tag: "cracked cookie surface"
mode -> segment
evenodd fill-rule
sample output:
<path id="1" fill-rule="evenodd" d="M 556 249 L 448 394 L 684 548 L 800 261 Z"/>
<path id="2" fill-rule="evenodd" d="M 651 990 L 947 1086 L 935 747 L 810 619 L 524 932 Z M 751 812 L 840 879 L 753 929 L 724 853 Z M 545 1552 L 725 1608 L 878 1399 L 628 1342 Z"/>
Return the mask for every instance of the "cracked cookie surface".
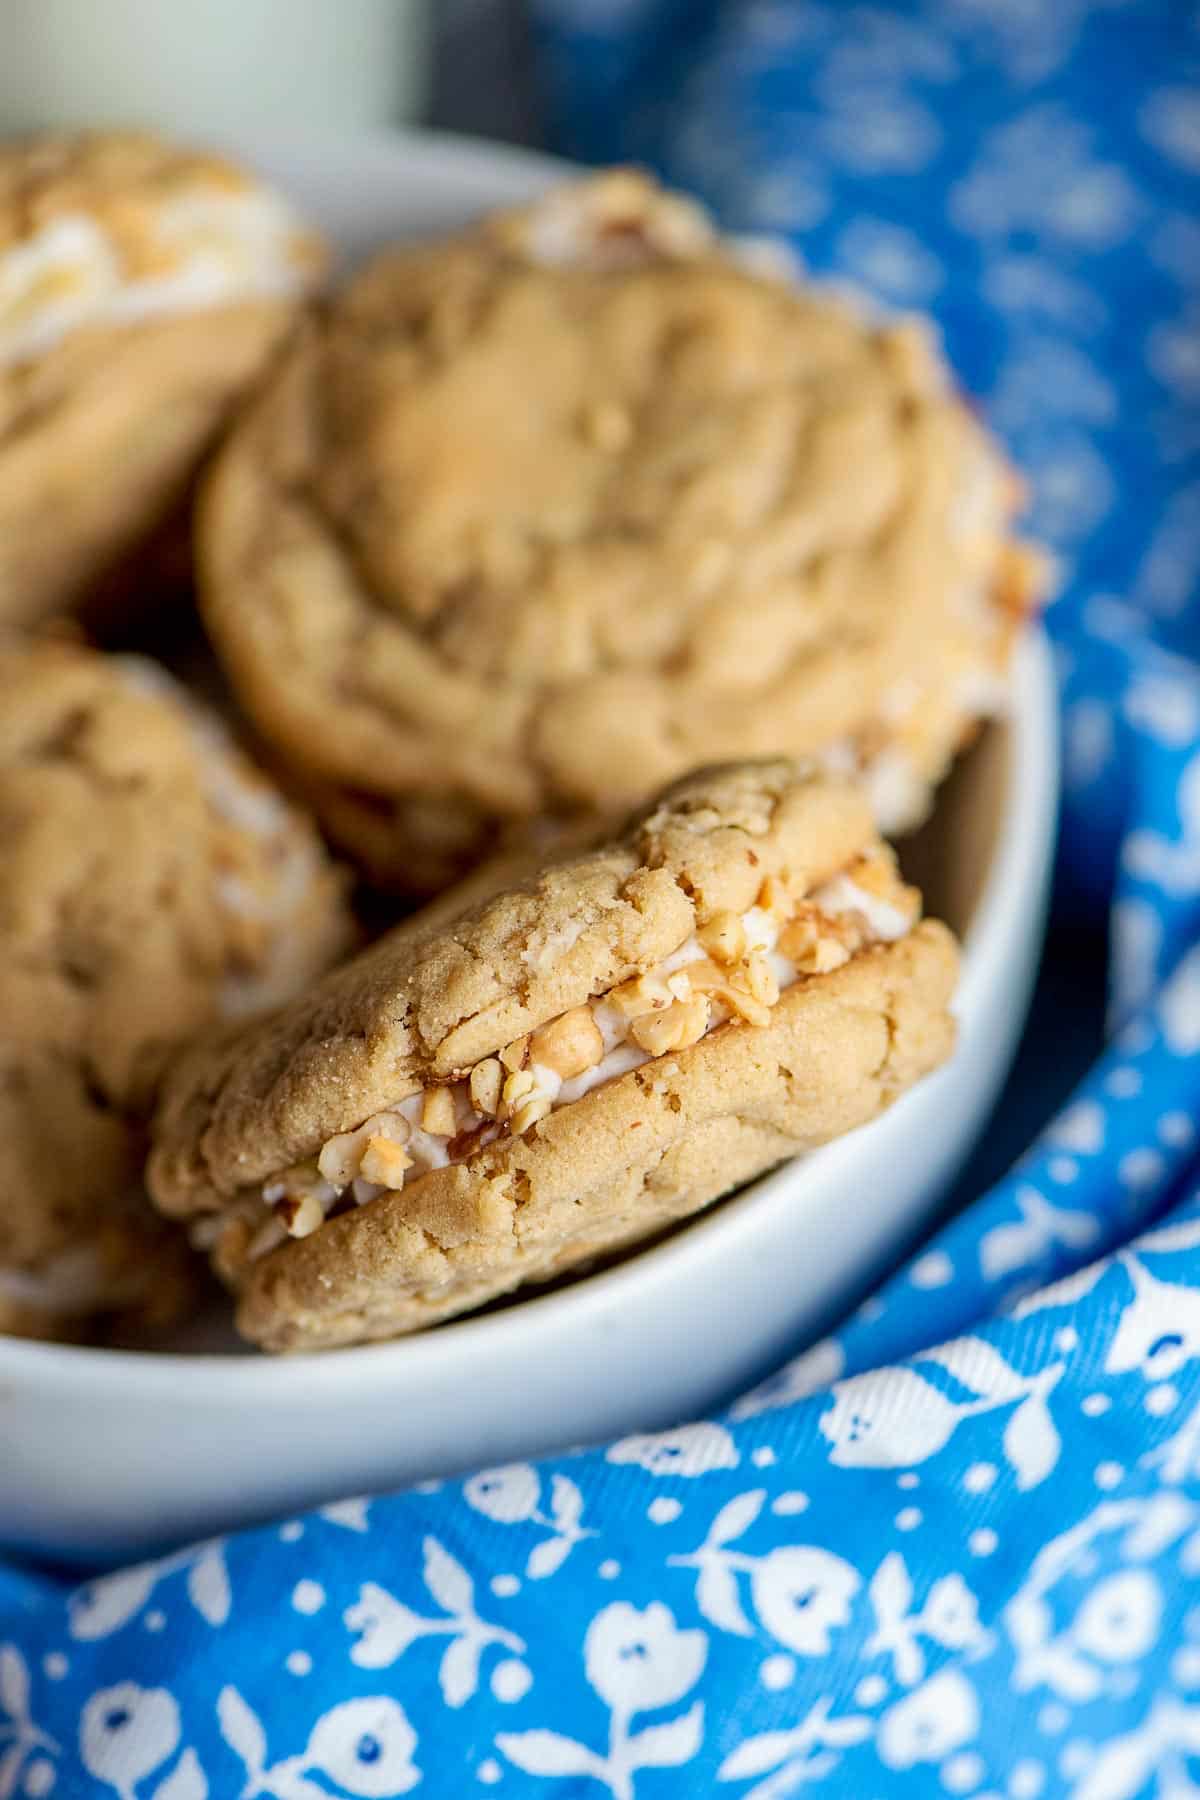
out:
<path id="1" fill-rule="evenodd" d="M 198 1042 L 178 1057 L 164 1080 L 147 1177 L 162 1210 L 184 1219 L 239 1295 L 239 1329 L 269 1349 L 313 1348 L 391 1336 L 453 1315 L 642 1239 L 780 1161 L 864 1122 L 950 1053 L 956 950 L 944 926 L 919 919 L 919 896 L 901 881 L 860 790 L 824 776 L 809 763 L 784 760 L 704 770 L 667 790 L 612 841 L 556 860 L 456 915 L 448 895 L 263 1023 Z"/>
<path id="2" fill-rule="evenodd" d="M 281 198 L 232 164 L 146 135 L 114 132 L 31 138 L 0 145 L 0 622 L 29 623 L 117 585 L 115 568 L 145 545 L 181 503 L 196 469 L 234 406 L 263 371 L 294 321 L 298 301 L 323 268 L 324 251 Z"/>
<path id="3" fill-rule="evenodd" d="M 84 1328 L 93 1315 L 117 1313 L 164 1322 L 189 1293 L 184 1246 L 147 1207 L 141 1189 L 145 1121 L 161 1056 L 216 1018 L 244 1016 L 281 1000 L 332 960 L 350 939 L 342 882 L 305 818 L 284 805 L 218 726 L 155 665 L 133 658 L 109 658 L 73 646 L 2 639 L 0 654 L 0 1015 L 0 1329 L 56 1336 Z"/>
<path id="4" fill-rule="evenodd" d="M 378 874 L 415 887 L 475 858 L 506 826 L 549 814 L 616 816 L 661 783 L 714 756 L 824 753 L 839 770 L 864 769 L 887 830 L 912 823 L 975 721 L 1001 703 L 1011 634 L 1036 590 L 1036 562 L 1010 536 L 1020 484 L 949 378 L 942 359 L 919 322 L 871 323 L 828 294 L 745 268 L 695 208 L 619 171 L 561 191 L 522 213 L 492 217 L 458 238 L 382 252 L 333 299 L 235 430 L 208 484 L 199 529 L 203 605 L 216 646 L 257 726 L 300 771 L 330 827 Z"/>

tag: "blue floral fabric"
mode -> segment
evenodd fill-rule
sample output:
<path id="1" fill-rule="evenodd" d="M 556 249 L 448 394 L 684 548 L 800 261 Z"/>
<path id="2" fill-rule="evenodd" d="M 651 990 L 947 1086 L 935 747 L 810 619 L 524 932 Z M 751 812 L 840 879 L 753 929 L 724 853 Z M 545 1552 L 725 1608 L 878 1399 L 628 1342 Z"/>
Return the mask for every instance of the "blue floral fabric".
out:
<path id="1" fill-rule="evenodd" d="M 1200 424 L 1200 16 L 1185 0 L 942 0 L 862 6 L 815 0 L 541 0 L 534 10 L 546 90 L 565 147 L 587 157 L 638 157 L 709 198 L 732 229 L 788 234 L 813 269 L 939 318 L 955 363 L 1032 478 L 1032 529 L 1056 549 L 1063 590 L 1049 617 L 1062 671 L 1065 779 L 1059 930 L 1110 920 L 1109 1042 L 1101 1058 L 1007 1177 L 958 1215 L 841 1328 L 710 1422 L 385 1498 L 351 1501 L 80 1586 L 0 1565 L 0 1799 L 53 1794 L 143 1800 L 304 1800 L 401 1794 L 779 1800 L 812 1787 L 849 1800 L 946 1794 L 985 1800 L 1177 1800 L 1200 1795 Z"/>

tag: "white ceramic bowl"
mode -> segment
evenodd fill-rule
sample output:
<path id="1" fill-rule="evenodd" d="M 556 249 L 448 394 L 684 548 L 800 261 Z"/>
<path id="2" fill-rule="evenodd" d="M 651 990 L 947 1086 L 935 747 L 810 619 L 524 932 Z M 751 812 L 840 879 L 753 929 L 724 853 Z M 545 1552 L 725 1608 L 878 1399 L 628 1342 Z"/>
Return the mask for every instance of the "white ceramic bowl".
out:
<path id="1" fill-rule="evenodd" d="M 1044 639 L 1030 635 L 1016 658 L 1012 718 L 989 729 L 941 794 L 935 818 L 907 853 L 930 905 L 963 933 L 966 958 L 957 1001 L 961 1040 L 950 1064 L 868 1127 L 753 1184 L 658 1245 L 603 1273 L 409 1340 L 316 1356 L 269 1360 L 221 1339 L 218 1353 L 135 1354 L 0 1340 L 0 1543 L 71 1559 L 133 1555 L 333 1498 L 679 1421 L 735 1394 L 805 1342 L 926 1219 L 983 1123 L 1011 1061 L 1036 971 L 1053 846 L 1057 784 L 1055 688 Z M 354 255 L 385 236 L 444 226 L 537 189 L 554 169 L 545 160 L 446 140 L 401 138 L 303 147 L 239 146 L 288 186 Z"/>

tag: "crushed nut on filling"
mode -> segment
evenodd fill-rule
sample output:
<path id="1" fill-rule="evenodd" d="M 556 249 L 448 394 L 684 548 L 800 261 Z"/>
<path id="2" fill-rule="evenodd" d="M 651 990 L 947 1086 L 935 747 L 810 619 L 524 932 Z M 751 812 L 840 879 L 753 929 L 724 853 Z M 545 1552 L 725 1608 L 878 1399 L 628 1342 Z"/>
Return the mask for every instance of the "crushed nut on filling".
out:
<path id="1" fill-rule="evenodd" d="M 916 921 L 920 897 L 901 882 L 889 854 L 878 851 L 861 857 L 805 900 L 796 901 L 783 881 L 770 877 L 747 913 L 717 913 L 660 964 L 554 1018 L 478 1063 L 457 1080 L 420 1090 L 324 1143 L 316 1159 L 287 1170 L 263 1184 L 262 1195 L 273 1217 L 248 1238 L 247 1256 L 263 1255 L 289 1236 L 309 1236 L 333 1213 L 367 1202 L 430 1170 L 463 1160 L 503 1136 L 520 1135 L 557 1108 L 653 1058 L 686 1048 L 727 1020 L 765 1026 L 782 991 L 803 977 L 829 973 L 867 946 L 904 937 Z"/>

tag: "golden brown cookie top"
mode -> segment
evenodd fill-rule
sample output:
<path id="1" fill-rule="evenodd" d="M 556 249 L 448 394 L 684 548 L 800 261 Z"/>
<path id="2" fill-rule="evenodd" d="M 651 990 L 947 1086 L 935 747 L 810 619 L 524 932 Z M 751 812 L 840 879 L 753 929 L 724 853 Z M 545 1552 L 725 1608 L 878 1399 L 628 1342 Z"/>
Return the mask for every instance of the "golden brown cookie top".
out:
<path id="1" fill-rule="evenodd" d="M 180 146 L 149 134 L 113 131 L 30 137 L 0 146 L 0 364 L 40 354 L 76 328 L 129 323 L 147 317 L 299 292 L 312 284 L 325 265 L 325 248 L 281 196 L 226 159 Z"/>
<path id="2" fill-rule="evenodd" d="M 951 385 L 930 337 L 914 322 L 875 324 L 829 295 L 743 268 L 692 207 L 625 173 L 576 186 L 449 241 L 385 251 L 340 293 L 231 440 L 210 487 L 201 535 L 208 621 L 245 701 L 269 735 L 315 776 L 389 792 L 455 790 L 504 815 L 556 808 L 618 809 L 707 757 L 815 750 L 880 724 L 901 678 L 945 690 L 1002 661 L 1012 615 L 997 598 L 1017 487 L 1003 458 Z"/>
<path id="3" fill-rule="evenodd" d="M 701 771 L 668 791 L 635 818 L 620 839 L 551 863 L 448 918 L 446 901 L 389 933 L 373 947 L 261 1025 L 199 1043 L 179 1058 L 165 1084 L 150 1172 L 152 1192 L 163 1207 L 183 1213 L 314 1153 L 324 1139 L 426 1085 L 451 1080 L 537 1027 L 655 967 L 716 917 L 752 909 L 766 882 L 785 879 L 791 895 L 802 897 L 877 842 L 866 801 L 858 790 L 822 777 L 808 764 L 779 761 Z"/>
<path id="4" fill-rule="evenodd" d="M 340 879 L 307 821 L 287 807 L 211 720 L 156 665 L 53 643 L 31 644 L 0 640 L 0 821 L 6 853 L 0 861 L 0 1027 L 6 1061 L 55 1056 L 82 1072 L 81 1101 L 127 1114 L 141 1106 L 155 1056 L 215 1018 L 236 1016 L 282 998 L 339 952 L 349 936 Z"/>

